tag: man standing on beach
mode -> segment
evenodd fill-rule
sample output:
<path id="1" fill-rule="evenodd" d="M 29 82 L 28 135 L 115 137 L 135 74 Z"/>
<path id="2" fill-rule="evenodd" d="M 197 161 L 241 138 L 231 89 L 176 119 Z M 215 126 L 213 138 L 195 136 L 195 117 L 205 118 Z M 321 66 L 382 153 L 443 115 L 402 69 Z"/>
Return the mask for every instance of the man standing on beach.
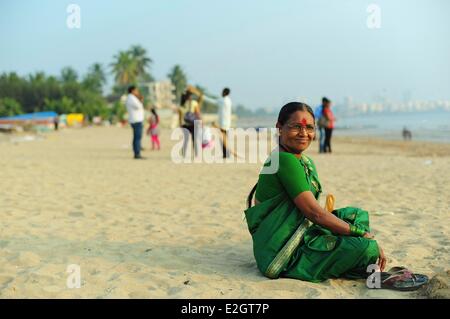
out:
<path id="1" fill-rule="evenodd" d="M 128 88 L 128 94 L 126 102 L 126 106 L 128 114 L 128 120 L 133 130 L 133 138 L 132 145 L 135 159 L 143 159 L 140 153 L 141 149 L 141 143 L 143 127 L 144 115 L 144 109 L 142 101 L 143 99 L 137 88 L 133 85 Z"/>
<path id="2" fill-rule="evenodd" d="M 319 119 L 323 116 L 323 111 L 325 107 L 325 106 L 330 104 L 330 100 L 328 98 L 324 97 L 322 99 L 322 104 L 317 107 L 316 107 L 314 116 L 316 120 L 319 131 L 319 153 L 324 153 L 325 151 L 325 126 L 320 122 L 323 122 Z"/>
<path id="3" fill-rule="evenodd" d="M 222 99 L 219 104 L 218 111 L 218 117 L 219 127 L 222 133 L 222 144 L 223 158 L 229 157 L 229 152 L 227 149 L 227 138 L 228 130 L 230 129 L 231 125 L 232 106 L 232 102 L 229 96 L 230 94 L 230 88 L 224 88 L 222 94 Z"/>

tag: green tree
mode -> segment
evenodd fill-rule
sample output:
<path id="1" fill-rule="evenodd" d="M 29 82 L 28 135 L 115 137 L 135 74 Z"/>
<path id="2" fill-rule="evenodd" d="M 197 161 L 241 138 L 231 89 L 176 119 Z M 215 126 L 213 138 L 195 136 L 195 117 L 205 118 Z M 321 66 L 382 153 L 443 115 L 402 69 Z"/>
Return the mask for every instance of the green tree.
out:
<path id="1" fill-rule="evenodd" d="M 121 51 L 116 55 L 114 56 L 114 60 L 111 64 L 112 70 L 115 80 L 116 85 L 115 86 L 114 91 L 122 93 L 121 92 L 125 91 L 127 86 L 137 81 L 137 74 L 138 76 L 137 67 L 137 63 L 130 53 L 126 51 Z"/>
<path id="2" fill-rule="evenodd" d="M 150 82 L 154 80 L 150 73 L 150 67 L 153 61 L 148 55 L 146 49 L 139 45 L 133 45 L 129 50 L 130 55 L 136 64 L 137 80 L 145 82 Z"/>
<path id="3" fill-rule="evenodd" d="M 102 65 L 98 63 L 94 63 L 96 64 L 91 65 L 88 72 L 84 78 L 82 84 L 84 88 L 95 92 L 99 94 L 102 94 L 102 88 L 103 86 L 106 82 L 106 75 Z"/>
<path id="4" fill-rule="evenodd" d="M 99 63 L 95 63 L 90 67 L 89 71 L 89 75 L 90 74 L 96 78 L 98 79 L 98 80 L 101 84 L 105 84 L 106 82 L 106 74 L 104 70 L 103 65 Z"/>
<path id="5" fill-rule="evenodd" d="M 9 97 L 13 98 L 17 101 L 22 105 L 24 105 L 24 101 L 23 97 L 25 92 L 26 86 L 26 81 L 14 72 L 9 73 L 2 73 L 0 76 L 0 97 Z"/>
<path id="6" fill-rule="evenodd" d="M 126 109 L 125 105 L 119 101 L 116 101 L 113 105 L 111 111 L 111 112 L 113 119 L 114 122 L 119 122 L 123 120 L 126 113 L 127 112 Z"/>
<path id="7" fill-rule="evenodd" d="M 71 67 L 64 67 L 61 71 L 61 81 L 64 83 L 70 83 L 77 82 L 78 78 L 78 75 L 76 71 Z"/>
<path id="8" fill-rule="evenodd" d="M 13 116 L 22 113 L 22 109 L 20 104 L 14 99 L 6 97 L 7 98 L 1 98 L 0 101 L 0 117 L 9 116 Z"/>
<path id="9" fill-rule="evenodd" d="M 26 113 L 33 112 L 37 112 L 42 110 L 44 106 L 45 102 L 45 98 L 56 98 L 52 95 L 60 96 L 60 88 L 58 82 L 55 77 L 47 78 L 44 72 L 37 72 L 28 76 L 28 81 L 24 83 L 24 87 L 23 91 L 21 95 L 21 101 L 23 109 Z"/>
<path id="10" fill-rule="evenodd" d="M 82 113 L 86 115 L 90 120 L 95 116 L 103 116 L 108 113 L 107 110 L 107 105 L 105 99 L 100 95 L 92 91 L 82 90 L 80 93 L 80 98 L 78 103 L 76 106 L 76 112 Z"/>
<path id="11" fill-rule="evenodd" d="M 45 99 L 45 103 L 44 110 L 49 111 L 53 111 L 59 114 L 63 114 L 72 113 L 77 111 L 77 106 L 74 100 L 66 96 L 64 96 L 60 99 Z"/>
<path id="12" fill-rule="evenodd" d="M 2 114 L 14 115 L 24 112 L 28 113 L 46 110 L 62 113 L 80 112 L 90 117 L 98 115 L 109 116 L 109 110 L 107 106 L 105 98 L 101 95 L 101 85 L 89 86 L 83 80 L 83 83 L 78 82 L 76 72 L 71 68 L 64 68 L 61 72 L 61 76 L 57 78 L 53 76 L 47 76 L 42 72 L 38 72 L 22 78 L 15 73 L 4 73 L 0 75 L 0 97 L 8 100 L 2 100 L 2 105 L 1 110 Z M 98 85 L 103 79 L 99 68 L 93 66 L 89 71 L 90 79 L 95 77 Z"/>
<path id="13" fill-rule="evenodd" d="M 185 90 L 187 85 L 187 77 L 180 65 L 175 65 L 171 70 L 167 76 L 168 76 L 175 88 L 175 92 L 176 102 L 179 103 L 181 96 Z"/>

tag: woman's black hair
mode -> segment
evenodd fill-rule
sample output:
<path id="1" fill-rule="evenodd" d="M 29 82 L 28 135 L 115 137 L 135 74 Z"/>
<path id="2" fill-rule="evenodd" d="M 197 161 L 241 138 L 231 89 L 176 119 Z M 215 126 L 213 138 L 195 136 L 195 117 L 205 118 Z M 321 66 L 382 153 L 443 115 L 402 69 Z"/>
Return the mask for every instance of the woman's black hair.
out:
<path id="1" fill-rule="evenodd" d="M 252 200 L 257 187 L 257 183 L 256 183 L 250 192 L 247 198 L 247 206 L 249 209 L 252 205 Z"/>
<path id="2" fill-rule="evenodd" d="M 184 105 L 188 99 L 192 94 L 190 91 L 188 91 L 184 92 L 181 96 L 180 105 L 183 106 L 184 106 Z"/>
<path id="3" fill-rule="evenodd" d="M 312 108 L 308 105 L 304 103 L 298 102 L 290 102 L 283 106 L 280 111 L 278 117 L 278 122 L 282 125 L 284 125 L 289 119 L 292 114 L 298 111 L 305 111 L 311 114 L 315 122 L 315 117 Z"/>
<path id="4" fill-rule="evenodd" d="M 312 108 L 308 105 L 304 103 L 298 102 L 292 102 L 285 104 L 281 109 L 278 116 L 278 123 L 282 125 L 283 125 L 288 121 L 292 114 L 298 111 L 305 111 L 309 113 L 310 113 L 314 120 L 315 122 L 315 117 Z M 256 183 L 250 192 L 247 198 L 247 204 L 248 208 L 250 208 L 253 197 L 257 187 L 257 183 Z"/>
<path id="5" fill-rule="evenodd" d="M 183 106 L 184 106 L 184 104 L 186 101 L 185 93 L 182 93 L 182 94 L 180 98 L 180 105 Z"/>

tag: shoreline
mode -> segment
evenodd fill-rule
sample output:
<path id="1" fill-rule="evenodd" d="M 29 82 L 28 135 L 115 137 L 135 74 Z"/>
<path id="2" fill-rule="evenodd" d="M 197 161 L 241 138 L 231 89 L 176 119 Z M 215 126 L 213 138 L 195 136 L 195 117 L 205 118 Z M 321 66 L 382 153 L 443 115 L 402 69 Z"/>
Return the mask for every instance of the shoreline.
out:
<path id="1" fill-rule="evenodd" d="M 445 157 L 450 155 L 450 143 L 433 142 L 415 141 L 407 141 L 389 140 L 375 137 L 359 136 L 336 136 L 331 140 L 333 141 L 358 145 L 372 145 L 373 147 L 377 147 L 381 146 L 390 149 L 396 149 L 408 154 L 411 156 L 426 157 Z"/>
<path id="2" fill-rule="evenodd" d="M 385 146 L 394 148 L 396 147 L 406 151 L 415 149 L 421 147 L 425 147 L 429 150 L 433 150 L 431 156 L 444 156 L 450 153 L 450 141 L 433 141 L 417 140 L 405 141 L 401 139 L 387 139 L 379 136 L 343 134 L 344 135 L 339 134 L 332 137 L 332 142 L 339 142 L 359 144 L 364 144 L 371 143 L 378 146 L 382 144 Z M 27 136 L 38 136 L 44 138 L 49 134 L 57 134 L 66 131 L 74 131 L 86 129 L 111 128 L 127 129 L 127 126 L 122 127 L 113 125 L 109 126 L 102 126 L 92 125 L 78 128 L 63 128 L 58 131 L 34 132 L 36 131 L 6 132 L 0 132 L 0 142 L 8 142 L 12 138 Z M 165 128 L 161 128 L 162 131 L 170 131 L 173 129 Z M 418 153 L 421 154 L 426 155 L 423 151 Z"/>

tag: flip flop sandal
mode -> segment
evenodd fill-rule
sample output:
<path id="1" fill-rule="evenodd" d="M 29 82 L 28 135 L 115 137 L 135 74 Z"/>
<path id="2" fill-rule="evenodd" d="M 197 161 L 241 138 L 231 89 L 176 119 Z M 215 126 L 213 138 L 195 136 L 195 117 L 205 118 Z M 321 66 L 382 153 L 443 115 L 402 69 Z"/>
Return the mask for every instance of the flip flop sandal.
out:
<path id="1" fill-rule="evenodd" d="M 385 272 L 391 274 L 403 271 L 409 271 L 406 267 L 400 266 L 395 266 L 397 267 L 393 267 L 389 269 L 389 271 Z"/>
<path id="2" fill-rule="evenodd" d="M 410 271 L 404 267 L 393 267 L 387 272 L 382 272 L 381 275 L 382 282 L 381 283 L 381 288 L 385 289 L 389 289 L 401 291 L 412 291 L 418 289 L 428 282 L 428 276 L 420 274 L 415 274 Z"/>

